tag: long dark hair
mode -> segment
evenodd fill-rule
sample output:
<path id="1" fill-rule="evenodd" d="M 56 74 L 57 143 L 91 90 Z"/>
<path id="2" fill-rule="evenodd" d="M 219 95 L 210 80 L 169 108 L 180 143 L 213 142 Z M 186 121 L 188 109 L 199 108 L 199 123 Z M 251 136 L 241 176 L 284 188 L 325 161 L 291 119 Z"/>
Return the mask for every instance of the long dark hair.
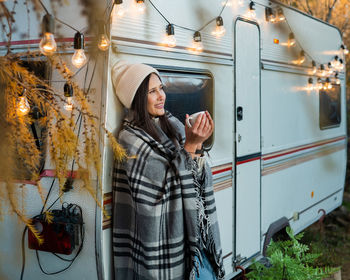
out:
<path id="1" fill-rule="evenodd" d="M 147 107 L 147 97 L 149 86 L 149 82 L 151 74 L 150 74 L 142 82 L 137 90 L 131 106 L 131 108 L 134 112 L 134 120 L 135 124 L 141 128 L 158 142 L 160 141 L 160 136 L 155 124 L 151 116 L 148 112 Z M 164 115 L 159 117 L 160 126 L 163 131 L 168 137 L 170 139 L 174 142 L 176 140 L 180 141 L 180 135 L 177 134 L 174 128 L 169 121 L 165 113 Z"/>

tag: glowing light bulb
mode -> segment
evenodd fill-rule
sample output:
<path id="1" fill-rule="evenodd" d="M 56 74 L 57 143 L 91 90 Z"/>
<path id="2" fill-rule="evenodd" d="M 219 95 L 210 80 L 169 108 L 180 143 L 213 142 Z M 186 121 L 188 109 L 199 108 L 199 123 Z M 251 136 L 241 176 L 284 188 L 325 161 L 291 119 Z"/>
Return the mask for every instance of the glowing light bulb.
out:
<path id="1" fill-rule="evenodd" d="M 328 79 L 327 77 L 325 85 L 326 89 L 332 89 L 332 85 L 329 77 Z"/>
<path id="2" fill-rule="evenodd" d="M 316 63 L 315 61 L 312 61 L 312 71 L 311 72 L 313 75 L 316 74 L 317 70 Z"/>
<path id="3" fill-rule="evenodd" d="M 329 75 L 332 75 L 333 71 L 333 69 L 331 68 L 333 68 L 330 62 L 328 64 L 328 71 L 327 71 Z"/>
<path id="4" fill-rule="evenodd" d="M 45 15 L 42 20 L 42 32 L 43 36 L 40 42 L 39 46 L 40 50 L 43 54 L 48 56 L 53 54 L 56 50 L 57 49 L 57 45 L 55 41 L 53 33 L 54 33 L 55 26 L 54 17 L 49 14 L 45 14 Z"/>
<path id="5" fill-rule="evenodd" d="M 195 52 L 201 52 L 203 49 L 202 41 L 201 40 L 201 36 L 199 31 L 194 32 L 193 41 L 192 45 Z"/>
<path id="6" fill-rule="evenodd" d="M 344 55 L 345 55 L 349 54 L 349 50 L 347 49 L 346 45 L 342 44 L 341 47 L 342 50 Z"/>
<path id="7" fill-rule="evenodd" d="M 336 73 L 335 76 L 335 81 L 338 86 L 341 82 L 339 78 L 338 73 Z"/>
<path id="8" fill-rule="evenodd" d="M 255 4 L 252 0 L 249 5 L 248 17 L 255 18 L 256 16 L 255 8 Z"/>
<path id="9" fill-rule="evenodd" d="M 218 18 L 217 16 L 216 22 L 216 26 L 215 30 L 211 33 L 214 35 L 218 37 L 220 37 L 224 35 L 226 31 L 223 25 L 223 20 L 221 16 L 219 16 Z"/>
<path id="10" fill-rule="evenodd" d="M 45 55 L 52 55 L 57 49 L 57 45 L 54 38 L 54 35 L 51 33 L 46 32 L 40 42 L 39 47 L 41 52 Z"/>
<path id="11" fill-rule="evenodd" d="M 87 59 L 85 55 L 84 48 L 84 36 L 82 33 L 78 32 L 77 32 L 74 37 L 74 47 L 75 51 L 72 57 L 72 63 L 75 67 L 79 68 L 83 66 L 86 63 Z"/>
<path id="12" fill-rule="evenodd" d="M 266 7 L 265 11 L 266 21 L 273 23 L 276 22 L 276 17 L 272 8 L 268 7 Z"/>
<path id="13" fill-rule="evenodd" d="M 326 76 L 326 73 L 325 68 L 323 64 L 321 64 L 320 67 L 320 75 L 322 76 Z"/>
<path id="14" fill-rule="evenodd" d="M 145 0 L 136 0 L 137 5 L 137 9 L 139 13 L 144 13 L 146 7 L 144 1 Z"/>
<path id="15" fill-rule="evenodd" d="M 174 35 L 166 35 L 165 42 L 165 44 L 169 47 L 175 47 L 176 45 L 176 39 Z"/>
<path id="16" fill-rule="evenodd" d="M 98 43 L 98 47 L 101 51 L 105 51 L 109 48 L 110 44 L 110 42 L 107 37 L 107 35 L 103 34 L 102 33 L 99 37 Z"/>
<path id="17" fill-rule="evenodd" d="M 277 21 L 283 21 L 285 20 L 285 16 L 284 15 L 283 10 L 282 8 L 278 8 L 277 13 Z"/>
<path id="18" fill-rule="evenodd" d="M 68 111 L 72 111 L 73 109 L 74 102 L 73 101 L 73 88 L 71 84 L 69 84 L 66 82 L 64 86 L 64 96 L 66 97 L 65 106 L 64 104 L 64 109 Z"/>
<path id="19" fill-rule="evenodd" d="M 73 56 L 72 57 L 72 63 L 75 67 L 79 68 L 83 66 L 86 62 L 87 59 L 85 55 L 84 49 L 76 49 Z"/>
<path id="20" fill-rule="evenodd" d="M 24 116 L 28 114 L 30 110 L 30 106 L 26 97 L 24 94 L 23 92 L 21 96 L 19 96 L 19 100 L 17 105 L 16 112 L 18 116 Z"/>
<path id="21" fill-rule="evenodd" d="M 313 83 L 313 79 L 311 77 L 310 79 L 309 77 L 308 82 L 307 90 L 310 91 L 314 89 Z"/>
<path id="22" fill-rule="evenodd" d="M 64 106 L 64 109 L 68 111 L 72 111 L 73 109 L 73 97 L 67 97 L 66 102 Z"/>
<path id="23" fill-rule="evenodd" d="M 305 54 L 303 50 L 301 51 L 300 52 L 299 57 L 297 61 L 296 62 L 297 64 L 301 64 L 304 63 L 305 59 Z"/>
<path id="24" fill-rule="evenodd" d="M 168 24 L 166 28 L 166 36 L 164 42 L 164 43 L 170 47 L 175 47 L 176 45 L 176 39 L 174 34 L 174 28 L 173 24 Z"/>
<path id="25" fill-rule="evenodd" d="M 287 46 L 288 44 L 288 47 L 294 46 L 296 42 L 295 38 L 294 33 L 290 33 L 289 36 Z"/>
<path id="26" fill-rule="evenodd" d="M 122 17 L 125 15 L 125 11 L 123 3 L 122 5 L 123 1 L 121 0 L 114 0 L 114 1 L 116 12 L 117 17 L 121 18 Z"/>
<path id="27" fill-rule="evenodd" d="M 317 80 L 317 86 L 319 90 L 322 90 L 323 86 L 322 80 L 319 78 Z"/>

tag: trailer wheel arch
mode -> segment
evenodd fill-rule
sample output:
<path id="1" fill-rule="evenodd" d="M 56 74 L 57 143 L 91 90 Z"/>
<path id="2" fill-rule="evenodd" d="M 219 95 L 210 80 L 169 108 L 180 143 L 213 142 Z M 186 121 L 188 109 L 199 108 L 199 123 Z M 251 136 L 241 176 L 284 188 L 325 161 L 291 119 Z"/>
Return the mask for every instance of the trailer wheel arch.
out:
<path id="1" fill-rule="evenodd" d="M 289 221 L 286 217 L 282 217 L 276 221 L 270 224 L 270 225 L 266 233 L 266 234 L 263 246 L 263 256 L 266 257 L 266 252 L 267 248 L 270 243 L 271 239 L 288 226 L 290 225 L 289 222 Z"/>

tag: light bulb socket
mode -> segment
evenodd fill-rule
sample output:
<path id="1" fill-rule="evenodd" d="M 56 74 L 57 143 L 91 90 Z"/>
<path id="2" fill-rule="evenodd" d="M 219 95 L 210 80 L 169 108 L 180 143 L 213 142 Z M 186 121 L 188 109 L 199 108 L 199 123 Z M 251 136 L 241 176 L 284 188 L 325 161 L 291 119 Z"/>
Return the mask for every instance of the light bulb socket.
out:
<path id="1" fill-rule="evenodd" d="M 273 16 L 273 11 L 271 7 L 266 7 L 265 9 L 265 13 L 266 21 L 269 21 L 272 16 Z"/>
<path id="2" fill-rule="evenodd" d="M 321 78 L 317 78 L 317 83 L 322 83 L 322 79 Z"/>
<path id="3" fill-rule="evenodd" d="M 343 44 L 339 47 L 343 50 L 345 50 L 345 48 L 346 48 L 344 44 Z"/>
<path id="4" fill-rule="evenodd" d="M 173 24 L 171 24 L 169 23 L 166 28 L 166 32 L 168 36 L 176 34 L 174 32 L 174 28 Z"/>
<path id="5" fill-rule="evenodd" d="M 316 67 L 316 63 L 313 59 L 312 63 L 312 67 Z"/>
<path id="6" fill-rule="evenodd" d="M 196 31 L 193 36 L 193 40 L 196 42 L 201 42 L 201 35 L 199 31 Z"/>
<path id="7" fill-rule="evenodd" d="M 337 71 L 335 74 L 335 78 L 338 78 L 339 77 L 339 73 Z"/>
<path id="8" fill-rule="evenodd" d="M 84 49 L 84 35 L 82 33 L 78 32 L 77 31 L 74 37 L 74 49 Z"/>
<path id="9" fill-rule="evenodd" d="M 328 68 L 332 68 L 332 66 L 331 62 L 328 62 Z"/>
<path id="10" fill-rule="evenodd" d="M 43 34 L 48 33 L 54 33 L 55 29 L 55 23 L 54 18 L 53 16 L 49 14 L 45 14 L 42 21 L 42 30 Z"/>
<path id="11" fill-rule="evenodd" d="M 219 15 L 216 19 L 216 25 L 219 26 L 223 26 L 223 18 L 220 16 Z"/>
<path id="12" fill-rule="evenodd" d="M 320 70 L 324 70 L 325 68 L 323 64 L 320 65 Z"/>
<path id="13" fill-rule="evenodd" d="M 326 83 L 330 83 L 330 78 L 328 76 L 326 79 Z"/>
<path id="14" fill-rule="evenodd" d="M 144 3 L 144 0 L 136 0 L 137 3 L 140 4 Z"/>
<path id="15" fill-rule="evenodd" d="M 66 82 L 64 85 L 64 96 L 67 97 L 72 97 L 73 95 L 73 89 L 72 85 Z"/>
<path id="16" fill-rule="evenodd" d="M 305 53 L 302 49 L 300 52 L 300 58 L 304 58 L 305 57 Z"/>
<path id="17" fill-rule="evenodd" d="M 338 56 L 335 56 L 334 59 L 335 60 L 337 61 L 339 58 Z"/>
<path id="18" fill-rule="evenodd" d="M 340 64 L 343 64 L 343 59 L 339 59 Z"/>
<path id="19" fill-rule="evenodd" d="M 249 9 L 251 10 L 255 10 L 255 4 L 252 0 L 249 4 Z"/>
<path id="20" fill-rule="evenodd" d="M 289 33 L 289 40 L 291 40 L 295 39 L 294 33 L 290 32 L 292 33 Z"/>
<path id="21" fill-rule="evenodd" d="M 123 3 L 123 0 L 114 0 L 114 4 L 118 5 Z"/>
<path id="22" fill-rule="evenodd" d="M 311 78 L 309 78 L 308 81 L 309 84 L 313 84 L 313 79 Z"/>
<path id="23" fill-rule="evenodd" d="M 284 20 L 284 17 L 285 19 L 283 10 L 280 6 L 277 10 L 277 17 L 279 18 L 283 18 Z"/>

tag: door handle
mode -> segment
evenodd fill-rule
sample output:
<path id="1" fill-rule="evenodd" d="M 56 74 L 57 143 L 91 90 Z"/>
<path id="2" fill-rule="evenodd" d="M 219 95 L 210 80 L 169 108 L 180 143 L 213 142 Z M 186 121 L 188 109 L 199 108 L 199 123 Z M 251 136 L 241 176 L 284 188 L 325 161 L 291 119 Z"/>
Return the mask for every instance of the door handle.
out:
<path id="1" fill-rule="evenodd" d="M 237 106 L 237 120 L 240 121 L 243 119 L 243 109 L 240 105 L 238 108 Z"/>

